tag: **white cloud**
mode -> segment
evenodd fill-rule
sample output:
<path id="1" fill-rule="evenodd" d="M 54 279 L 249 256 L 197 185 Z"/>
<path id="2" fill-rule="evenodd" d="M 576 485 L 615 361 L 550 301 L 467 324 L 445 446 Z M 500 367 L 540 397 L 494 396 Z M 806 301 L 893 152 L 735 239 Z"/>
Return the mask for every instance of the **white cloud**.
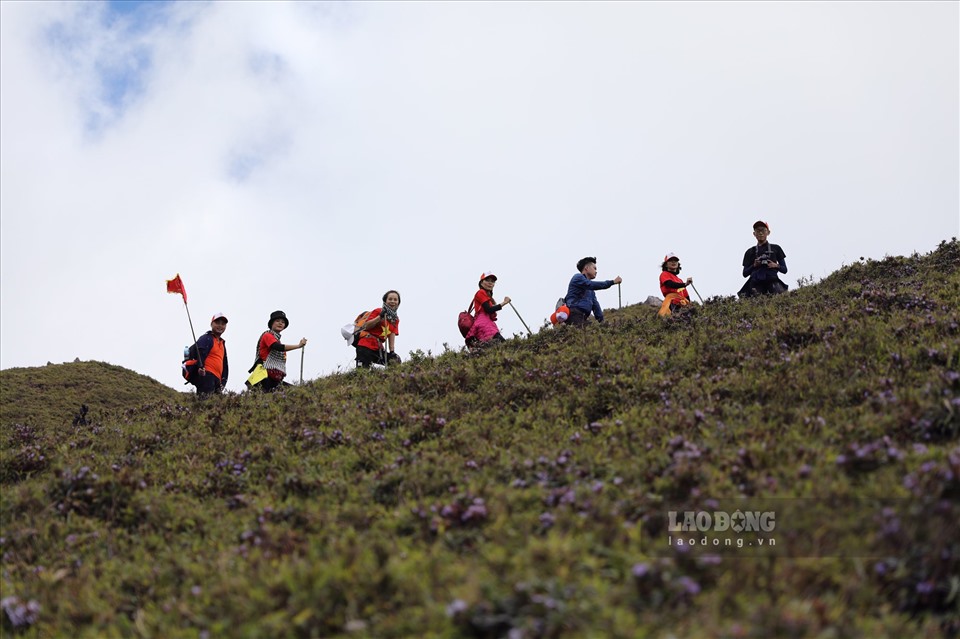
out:
<path id="1" fill-rule="evenodd" d="M 3 368 L 79 358 L 114 362 L 178 387 L 179 349 L 191 339 L 177 298 L 162 294 L 163 280 L 182 273 L 198 332 L 216 310 L 232 318 L 227 335 L 234 372 L 229 388 L 240 390 L 255 342 L 271 311 L 282 307 L 292 318 L 287 340 L 309 337 L 304 370 L 309 378 L 349 364 L 351 357 L 337 330 L 391 287 L 402 291 L 400 352 L 460 344 L 453 319 L 472 295 L 478 274 L 491 266 L 501 275 L 496 293 L 511 296 L 530 327 L 541 325 L 583 255 L 598 255 L 601 278 L 622 274 L 625 304 L 657 293 L 658 263 L 667 250 L 678 253 L 703 296 L 734 294 L 741 284 L 739 264 L 755 218 L 768 219 L 788 256 L 790 282 L 803 275 L 822 276 L 858 258 L 925 251 L 958 232 L 958 58 L 957 4 L 942 3 L 173 3 L 152 14 L 110 15 L 104 4 L 0 3 L 0 199 Z M 506 310 L 500 318 L 504 333 L 523 332 L 517 316 Z M 605 306 L 617 305 L 616 289 L 599 294 Z"/>

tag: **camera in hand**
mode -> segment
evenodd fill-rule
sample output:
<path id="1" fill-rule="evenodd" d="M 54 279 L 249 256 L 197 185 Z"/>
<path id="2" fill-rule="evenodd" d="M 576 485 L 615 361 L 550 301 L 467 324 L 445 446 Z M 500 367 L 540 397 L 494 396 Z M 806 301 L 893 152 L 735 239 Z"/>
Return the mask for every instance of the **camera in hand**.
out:
<path id="1" fill-rule="evenodd" d="M 762 253 L 757 256 L 757 261 L 758 259 L 760 265 L 765 267 L 769 267 L 772 263 L 776 261 L 772 252 L 768 251 Z"/>

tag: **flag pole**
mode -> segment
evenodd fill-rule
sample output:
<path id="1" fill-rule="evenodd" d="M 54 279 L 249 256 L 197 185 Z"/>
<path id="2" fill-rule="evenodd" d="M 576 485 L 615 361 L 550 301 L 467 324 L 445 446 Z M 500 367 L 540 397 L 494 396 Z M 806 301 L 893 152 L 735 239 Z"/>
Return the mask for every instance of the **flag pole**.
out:
<path id="1" fill-rule="evenodd" d="M 199 349 L 198 343 L 189 310 L 186 291 L 178 272 L 174 279 L 167 281 L 167 292 L 181 295 L 183 300 L 189 323 L 191 332 L 193 338 L 198 360 L 199 368 L 203 368 L 203 361 Z"/>
<path id="2" fill-rule="evenodd" d="M 185 308 L 188 318 L 188 322 L 190 326 L 192 336 L 196 347 L 198 352 L 198 358 L 200 357 L 197 339 L 195 333 L 187 302 L 184 299 L 184 304 Z M 202 368 L 202 362 L 200 362 L 201 366 Z"/>

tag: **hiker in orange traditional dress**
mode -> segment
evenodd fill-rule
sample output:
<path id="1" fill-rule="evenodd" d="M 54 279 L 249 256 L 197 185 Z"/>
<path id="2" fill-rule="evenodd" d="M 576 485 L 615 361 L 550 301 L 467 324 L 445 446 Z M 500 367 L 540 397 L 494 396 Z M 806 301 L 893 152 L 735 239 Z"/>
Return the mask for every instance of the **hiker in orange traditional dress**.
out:
<path id="1" fill-rule="evenodd" d="M 664 296 L 664 302 L 657 315 L 664 316 L 688 306 L 690 302 L 689 293 L 685 288 L 693 283 L 693 277 L 688 277 L 685 281 L 677 277 L 681 269 L 679 257 L 673 253 L 669 253 L 665 256 L 661 266 L 662 270 L 659 279 L 661 292 Z"/>

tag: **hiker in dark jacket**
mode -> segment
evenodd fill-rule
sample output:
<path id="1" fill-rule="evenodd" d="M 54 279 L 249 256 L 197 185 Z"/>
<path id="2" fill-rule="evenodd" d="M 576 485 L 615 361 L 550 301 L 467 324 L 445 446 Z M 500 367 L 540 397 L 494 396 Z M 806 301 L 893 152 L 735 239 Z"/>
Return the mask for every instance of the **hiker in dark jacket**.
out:
<path id="1" fill-rule="evenodd" d="M 356 349 L 356 361 L 357 367 L 368 368 L 373 364 L 382 364 L 387 365 L 400 362 L 400 358 L 395 352 L 395 338 L 399 333 L 399 319 L 397 311 L 401 301 L 399 292 L 395 290 L 389 290 L 382 297 L 383 307 L 372 310 L 368 315 L 366 320 L 359 328 L 359 334 Z"/>
<path id="2" fill-rule="evenodd" d="M 222 313 L 216 313 L 211 320 L 211 330 L 201 336 L 197 342 L 197 349 L 202 366 L 197 368 L 198 376 L 196 386 L 198 395 L 220 394 L 227 383 L 229 370 L 226 347 L 222 335 L 225 331 L 228 320 Z"/>
<path id="3" fill-rule="evenodd" d="M 595 281 L 597 274 L 596 257 L 586 257 L 578 261 L 577 266 L 578 272 L 570 281 L 564 302 L 570 311 L 570 315 L 566 321 L 567 324 L 576 325 L 582 325 L 586 323 L 591 313 L 595 315 L 598 322 L 603 322 L 604 318 L 602 309 L 595 295 L 595 290 L 605 290 L 616 284 L 620 284 L 622 280 L 619 275 L 614 280 Z"/>
<path id="4" fill-rule="evenodd" d="M 742 298 L 752 297 L 763 294 L 778 294 L 786 291 L 789 287 L 779 279 L 778 273 L 787 273 L 787 266 L 785 260 L 785 254 L 779 245 L 769 243 L 768 238 L 770 231 L 769 224 L 759 219 L 753 226 L 753 233 L 757 241 L 757 245 L 747 250 L 743 258 L 743 277 L 749 278 L 737 294 Z"/>

